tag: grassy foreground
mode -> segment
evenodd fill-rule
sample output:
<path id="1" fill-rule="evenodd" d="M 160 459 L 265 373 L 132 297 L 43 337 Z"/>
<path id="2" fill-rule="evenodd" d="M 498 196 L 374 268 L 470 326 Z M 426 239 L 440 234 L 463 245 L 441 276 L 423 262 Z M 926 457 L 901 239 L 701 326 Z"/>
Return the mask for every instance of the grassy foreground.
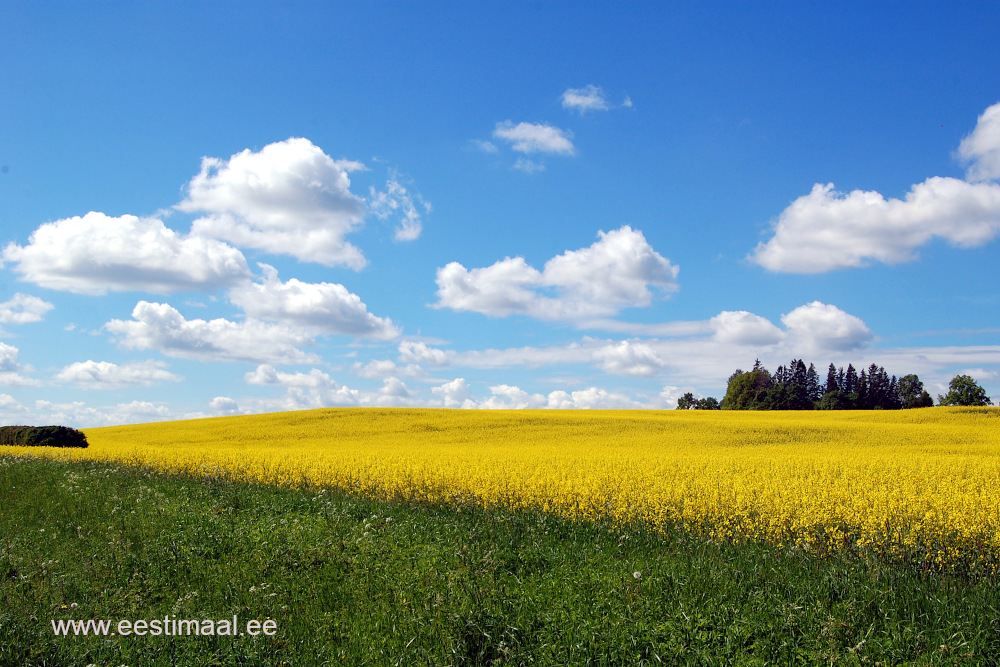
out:
<path id="1" fill-rule="evenodd" d="M 223 479 L 176 476 L 105 462 L 43 460 L 0 456 L 0 665 L 534 665 L 997 664 L 1000 650 L 1000 590 L 992 578 L 975 581 L 834 555 L 824 560 L 795 550 L 751 544 L 717 545 L 684 533 L 574 522 L 538 513 L 414 503 L 388 503 L 315 489 L 282 489 Z M 227 619 L 275 621 L 274 636 L 54 636 L 52 619 Z"/>

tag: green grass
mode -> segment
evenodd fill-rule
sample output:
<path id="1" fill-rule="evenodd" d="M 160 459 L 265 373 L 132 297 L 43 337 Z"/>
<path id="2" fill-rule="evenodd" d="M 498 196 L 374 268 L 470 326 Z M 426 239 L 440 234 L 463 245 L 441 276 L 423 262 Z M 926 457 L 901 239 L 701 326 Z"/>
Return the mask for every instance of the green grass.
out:
<path id="1" fill-rule="evenodd" d="M 716 545 L 679 533 L 653 534 L 641 529 L 578 524 L 540 514 L 371 501 L 332 491 L 279 489 L 215 479 L 168 476 L 146 470 L 99 463 L 71 463 L 0 457 L 0 665 L 582 665 L 997 664 L 1000 650 L 1000 591 L 996 580 L 969 581 L 886 563 L 862 562 L 844 555 L 825 559 L 760 545 Z M 240 621 L 270 618 L 278 624 L 275 636 L 54 636 L 51 619 L 225 619 L 237 615 Z"/>

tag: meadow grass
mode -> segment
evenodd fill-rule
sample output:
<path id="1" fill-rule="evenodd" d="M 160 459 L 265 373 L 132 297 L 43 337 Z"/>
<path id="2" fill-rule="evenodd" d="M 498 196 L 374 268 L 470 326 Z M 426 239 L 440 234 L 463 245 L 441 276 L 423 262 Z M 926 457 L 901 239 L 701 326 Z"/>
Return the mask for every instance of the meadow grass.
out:
<path id="1" fill-rule="evenodd" d="M 226 475 L 172 475 L 147 468 L 97 461 L 65 461 L 0 455 L 0 665 L 660 665 L 919 664 L 994 665 L 1000 655 L 1000 592 L 994 577 L 972 578 L 908 567 L 894 559 L 858 558 L 850 553 L 817 554 L 755 542 L 716 542 L 682 530 L 597 521 L 581 522 L 535 511 L 467 504 L 377 500 L 357 494 L 313 488 L 291 489 L 228 479 Z M 273 618 L 278 627 L 274 637 L 54 636 L 51 619 L 224 619 L 236 614 L 241 620 Z"/>

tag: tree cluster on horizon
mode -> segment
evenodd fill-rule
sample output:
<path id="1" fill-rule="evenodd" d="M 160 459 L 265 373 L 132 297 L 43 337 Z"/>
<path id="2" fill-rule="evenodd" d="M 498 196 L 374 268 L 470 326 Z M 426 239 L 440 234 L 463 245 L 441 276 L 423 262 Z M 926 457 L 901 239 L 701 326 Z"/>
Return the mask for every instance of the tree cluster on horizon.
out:
<path id="1" fill-rule="evenodd" d="M 721 402 L 712 397 L 696 399 L 690 391 L 678 400 L 677 409 L 790 410 L 824 409 L 829 410 L 854 409 L 905 409 L 934 406 L 934 401 L 916 374 L 908 374 L 899 378 L 886 372 L 884 368 L 874 363 L 859 372 L 849 363 L 846 369 L 830 363 L 824 382 L 812 362 L 807 367 L 803 359 L 793 359 L 787 366 L 781 365 L 772 373 L 757 359 L 751 371 L 737 370 L 729 377 L 725 396 Z M 957 375 L 950 381 L 948 394 L 938 396 L 938 405 L 958 405 L 981 406 L 992 405 L 983 388 L 967 375 Z"/>

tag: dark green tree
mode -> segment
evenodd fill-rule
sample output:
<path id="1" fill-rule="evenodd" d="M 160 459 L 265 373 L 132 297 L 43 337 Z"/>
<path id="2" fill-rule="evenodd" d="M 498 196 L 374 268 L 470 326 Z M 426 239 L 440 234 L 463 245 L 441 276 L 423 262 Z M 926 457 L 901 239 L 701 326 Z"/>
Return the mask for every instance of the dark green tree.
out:
<path id="1" fill-rule="evenodd" d="M 853 399 L 853 395 L 846 394 L 837 389 L 825 393 L 817 405 L 817 409 L 824 410 L 844 410 L 853 409 L 855 406 Z"/>
<path id="2" fill-rule="evenodd" d="M 721 403 L 721 409 L 734 409 L 738 410 L 757 409 L 763 409 L 763 400 L 773 383 L 770 373 L 758 362 L 755 366 L 755 370 L 745 372 L 738 370 L 731 375 L 728 382 L 726 394 Z"/>
<path id="3" fill-rule="evenodd" d="M 944 396 L 939 395 L 939 405 L 970 406 L 986 406 L 992 404 L 984 389 L 969 375 L 957 375 L 950 381 L 948 394 Z"/>
<path id="4" fill-rule="evenodd" d="M 711 397 L 708 397 L 697 400 L 697 409 L 702 410 L 720 410 L 720 403 L 717 398 Z"/>
<path id="5" fill-rule="evenodd" d="M 837 370 L 834 364 L 830 363 L 828 370 L 824 394 L 840 389 L 838 382 Z"/>
<path id="6" fill-rule="evenodd" d="M 824 392 L 821 383 L 819 374 L 813 363 L 810 363 L 807 372 L 807 397 L 810 402 L 815 402 L 821 399 Z"/>
<path id="7" fill-rule="evenodd" d="M 933 400 L 929 393 L 925 391 L 924 386 L 917 375 L 913 374 L 909 374 L 900 378 L 897 384 L 897 390 L 902 407 L 907 409 L 923 407 L 929 407 L 933 405 Z"/>
<path id="8" fill-rule="evenodd" d="M 847 370 L 845 375 L 844 384 L 841 390 L 846 394 L 856 394 L 858 390 L 857 388 L 858 378 L 857 372 L 852 364 L 848 364 Z"/>
<path id="9" fill-rule="evenodd" d="M 857 379 L 855 394 L 856 396 L 855 401 L 857 409 L 871 409 L 868 394 L 868 379 L 865 370 L 862 370 Z"/>
<path id="10" fill-rule="evenodd" d="M 692 392 L 688 392 L 679 398 L 676 409 L 680 410 L 685 409 L 683 410 L 697 409 L 697 401 Z"/>

